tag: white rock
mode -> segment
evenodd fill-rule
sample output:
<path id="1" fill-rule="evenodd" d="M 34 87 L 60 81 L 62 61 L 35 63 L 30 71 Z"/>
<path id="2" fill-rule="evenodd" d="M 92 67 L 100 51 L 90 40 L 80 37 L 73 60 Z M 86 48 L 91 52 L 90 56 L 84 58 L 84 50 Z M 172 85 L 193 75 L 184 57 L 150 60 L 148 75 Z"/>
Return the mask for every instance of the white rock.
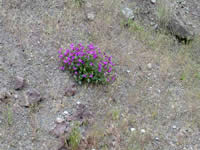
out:
<path id="1" fill-rule="evenodd" d="M 154 4 L 156 3 L 156 0 L 151 0 L 151 3 Z"/>
<path id="2" fill-rule="evenodd" d="M 146 132 L 145 129 L 141 129 L 141 133 L 145 133 Z"/>
<path id="3" fill-rule="evenodd" d="M 173 125 L 172 128 L 175 129 L 177 128 L 176 125 Z"/>
<path id="4" fill-rule="evenodd" d="M 128 70 L 127 69 L 127 73 L 130 73 L 132 71 Z"/>
<path id="5" fill-rule="evenodd" d="M 64 119 L 60 117 L 57 117 L 56 119 L 56 123 L 59 123 L 57 124 L 64 122 Z"/>
<path id="6" fill-rule="evenodd" d="M 147 65 L 148 69 L 152 69 L 152 64 L 150 63 L 148 64 Z"/>
<path id="7" fill-rule="evenodd" d="M 131 130 L 131 132 L 135 131 L 137 129 L 134 128 L 129 129 Z"/>
<path id="8" fill-rule="evenodd" d="M 78 106 L 80 103 L 80 101 L 77 101 Z"/>
<path id="9" fill-rule="evenodd" d="M 154 139 L 157 141 L 159 141 L 159 138 L 157 137 Z"/>
<path id="10" fill-rule="evenodd" d="M 64 116 L 69 115 L 69 112 L 68 111 L 64 111 L 63 114 Z"/>
<path id="11" fill-rule="evenodd" d="M 122 9 L 122 14 L 128 19 L 134 19 L 135 18 L 133 12 L 133 10 L 129 9 L 131 8 L 125 7 L 126 8 Z"/>
<path id="12" fill-rule="evenodd" d="M 14 96 L 15 99 L 18 99 L 18 95 L 16 93 Z"/>
<path id="13" fill-rule="evenodd" d="M 87 19 L 92 21 L 93 20 L 95 19 L 95 14 L 92 12 L 91 12 L 87 14 Z"/>

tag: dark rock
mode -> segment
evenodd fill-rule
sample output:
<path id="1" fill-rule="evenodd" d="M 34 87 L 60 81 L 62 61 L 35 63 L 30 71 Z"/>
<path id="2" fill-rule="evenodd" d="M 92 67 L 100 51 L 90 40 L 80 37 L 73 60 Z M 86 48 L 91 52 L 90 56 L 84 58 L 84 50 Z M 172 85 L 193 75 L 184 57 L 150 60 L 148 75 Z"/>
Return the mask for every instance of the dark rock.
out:
<path id="1" fill-rule="evenodd" d="M 25 82 L 24 78 L 17 76 L 14 81 L 13 86 L 14 84 L 14 89 L 16 90 L 20 90 L 24 87 L 25 83 Z"/>
<path id="2" fill-rule="evenodd" d="M 169 21 L 168 25 L 167 27 L 170 32 L 180 40 L 190 41 L 191 40 L 194 38 L 194 33 L 191 28 L 189 28 L 185 22 L 181 17 L 173 16 Z"/>
<path id="3" fill-rule="evenodd" d="M 35 104 L 38 104 L 42 99 L 40 92 L 35 89 L 33 89 L 28 91 L 27 91 L 25 95 L 25 103 L 23 104 L 22 105 L 26 107 L 28 107 Z"/>
<path id="4" fill-rule="evenodd" d="M 92 117 L 92 113 L 91 112 L 86 106 L 87 105 L 81 104 L 79 104 L 76 112 L 74 115 L 75 118 L 79 120 L 85 120 L 86 118 L 86 120 Z"/>
<path id="5" fill-rule="evenodd" d="M 68 126 L 66 122 L 63 123 L 57 124 L 56 123 L 56 127 L 52 130 L 50 131 L 50 135 L 51 134 L 57 137 L 57 138 L 61 136 L 65 133 L 65 129 L 66 130 Z"/>
<path id="6" fill-rule="evenodd" d="M 0 101 L 4 103 L 8 103 L 11 96 L 10 92 L 7 91 L 7 89 L 1 89 L 0 92 Z"/>
<path id="7" fill-rule="evenodd" d="M 64 95 L 67 96 L 74 96 L 76 94 L 77 90 L 75 86 L 75 84 L 72 84 L 71 86 L 65 89 L 65 91 Z"/>

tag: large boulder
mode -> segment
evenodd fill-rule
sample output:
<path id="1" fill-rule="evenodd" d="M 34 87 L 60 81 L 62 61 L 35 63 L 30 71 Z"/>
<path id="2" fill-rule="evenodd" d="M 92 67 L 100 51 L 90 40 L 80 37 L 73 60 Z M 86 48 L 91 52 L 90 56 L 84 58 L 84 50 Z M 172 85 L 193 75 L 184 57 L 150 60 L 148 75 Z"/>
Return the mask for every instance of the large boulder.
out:
<path id="1" fill-rule="evenodd" d="M 177 16 L 176 15 L 172 16 L 168 23 L 167 28 L 170 32 L 180 40 L 190 41 L 191 40 L 194 38 L 194 32 L 192 28 L 188 26 L 184 20 L 183 20 L 181 16 Z"/>

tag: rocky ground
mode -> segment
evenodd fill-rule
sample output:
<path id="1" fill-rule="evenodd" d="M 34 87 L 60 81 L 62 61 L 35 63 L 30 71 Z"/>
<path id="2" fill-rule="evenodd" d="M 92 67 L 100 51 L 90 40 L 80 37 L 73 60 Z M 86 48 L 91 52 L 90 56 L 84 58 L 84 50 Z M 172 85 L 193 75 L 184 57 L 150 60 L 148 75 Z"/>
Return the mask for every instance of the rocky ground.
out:
<path id="1" fill-rule="evenodd" d="M 91 150 L 200 150 L 200 100 L 200 74 L 199 59 L 200 53 L 199 49 L 200 43 L 199 37 L 200 33 L 200 3 L 196 0 L 157 1 L 153 0 L 89 0 L 84 2 L 80 0 L 0 0 L 0 149 L 5 150 L 66 150 L 70 149 Z M 65 48 L 71 43 L 93 43 L 112 56 L 116 64 L 117 79 L 114 83 L 107 85 L 77 85 L 68 72 L 63 72 L 58 69 L 60 65 L 58 59 L 57 52 L 60 47 Z M 181 42 L 186 41 L 187 45 Z M 187 43 L 188 39 L 192 42 Z"/>

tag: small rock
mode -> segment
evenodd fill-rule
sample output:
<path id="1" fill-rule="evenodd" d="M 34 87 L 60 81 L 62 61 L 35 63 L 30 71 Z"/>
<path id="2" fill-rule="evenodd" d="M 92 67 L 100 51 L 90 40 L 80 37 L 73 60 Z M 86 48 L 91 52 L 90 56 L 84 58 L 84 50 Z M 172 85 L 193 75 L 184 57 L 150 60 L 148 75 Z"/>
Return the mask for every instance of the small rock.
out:
<path id="1" fill-rule="evenodd" d="M 180 14 L 179 13 L 179 17 L 178 17 L 174 15 L 170 20 L 167 27 L 169 31 L 170 33 L 171 31 L 171 34 L 175 36 L 180 40 L 193 40 L 194 38 L 194 34 L 195 36 L 193 29 L 187 25 L 187 24 L 183 18 L 182 19 Z"/>
<path id="2" fill-rule="evenodd" d="M 81 102 L 79 101 L 77 101 L 77 105 L 81 104 Z"/>
<path id="3" fill-rule="evenodd" d="M 129 9 L 131 8 L 125 7 L 126 8 L 122 9 L 122 13 L 126 19 L 132 19 L 133 20 L 135 18 L 133 12 L 133 10 Z"/>
<path id="4" fill-rule="evenodd" d="M 76 90 L 75 85 L 73 85 L 71 86 L 67 88 L 66 87 L 65 94 L 63 95 L 68 96 L 74 96 L 76 94 Z"/>
<path id="5" fill-rule="evenodd" d="M 25 82 L 24 78 L 17 76 L 14 81 L 13 86 L 14 84 L 14 89 L 17 90 L 21 90 L 24 86 Z"/>
<path id="6" fill-rule="evenodd" d="M 141 133 L 145 133 L 146 132 L 145 129 L 141 129 Z"/>
<path id="7" fill-rule="evenodd" d="M 137 129 L 134 128 L 129 129 L 131 130 L 131 132 L 135 131 Z"/>
<path id="8" fill-rule="evenodd" d="M 157 141 L 159 141 L 159 138 L 157 137 L 154 139 Z"/>
<path id="9" fill-rule="evenodd" d="M 177 128 L 176 125 L 173 125 L 172 128 L 175 129 Z"/>
<path id="10" fill-rule="evenodd" d="M 18 99 L 18 95 L 16 93 L 14 96 L 15 99 Z"/>
<path id="11" fill-rule="evenodd" d="M 152 64 L 150 63 L 148 64 L 147 65 L 148 69 L 152 69 Z"/>
<path id="12" fill-rule="evenodd" d="M 151 3 L 154 4 L 156 3 L 156 0 L 151 0 Z"/>
<path id="13" fill-rule="evenodd" d="M 68 116 L 69 114 L 69 112 L 68 111 L 64 111 L 63 114 L 63 116 Z"/>
<path id="14" fill-rule="evenodd" d="M 128 70 L 127 69 L 127 73 L 130 73 L 132 71 Z"/>
<path id="15" fill-rule="evenodd" d="M 9 99 L 11 96 L 10 92 L 6 91 L 8 90 L 4 88 L 5 89 L 1 89 L 0 92 L 0 101 L 5 102 L 3 103 L 8 103 L 9 101 Z"/>
<path id="16" fill-rule="evenodd" d="M 35 89 L 30 89 L 32 90 L 27 91 L 25 95 L 25 104 L 22 104 L 23 106 L 28 107 L 32 105 L 36 104 L 42 100 L 42 98 L 40 92 Z"/>
<path id="17" fill-rule="evenodd" d="M 50 131 L 50 133 L 57 137 L 59 137 L 63 135 L 64 134 L 67 127 L 67 124 L 65 123 L 60 123 L 62 124 L 57 124 L 55 128 L 54 129 Z"/>
<path id="18" fill-rule="evenodd" d="M 59 124 L 64 122 L 65 120 L 63 118 L 59 117 L 56 118 L 56 123 L 58 123 Z"/>
<path id="19" fill-rule="evenodd" d="M 87 18 L 88 20 L 93 21 L 95 18 L 95 13 L 94 12 L 91 12 L 87 13 Z"/>

